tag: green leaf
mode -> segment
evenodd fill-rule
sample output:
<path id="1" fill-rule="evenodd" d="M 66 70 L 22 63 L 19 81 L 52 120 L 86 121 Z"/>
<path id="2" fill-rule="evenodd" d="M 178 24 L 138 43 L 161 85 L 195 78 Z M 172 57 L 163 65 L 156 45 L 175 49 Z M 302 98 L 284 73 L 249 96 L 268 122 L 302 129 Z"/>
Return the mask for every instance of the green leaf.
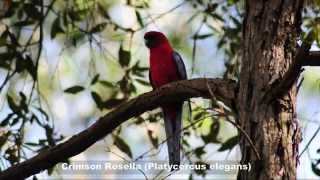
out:
<path id="1" fill-rule="evenodd" d="M 93 91 L 92 90 L 91 95 L 97 106 L 100 110 L 103 109 L 103 102 L 99 94 Z"/>
<path id="2" fill-rule="evenodd" d="M 120 45 L 122 46 L 120 46 L 118 54 L 119 54 L 119 62 L 122 68 L 123 67 L 127 67 L 129 64 L 131 57 L 131 52 L 123 49 L 123 44 Z"/>
<path id="3" fill-rule="evenodd" d="M 24 60 L 24 65 L 26 69 L 33 79 L 33 80 L 37 80 L 37 68 L 33 63 L 32 58 L 31 60 L 30 56 L 27 56 Z"/>
<path id="4" fill-rule="evenodd" d="M 50 35 L 51 39 L 54 39 L 55 38 L 57 34 L 62 33 L 64 33 L 64 31 L 61 26 L 60 23 L 60 14 L 53 22 L 51 29 L 51 31 Z"/>
<path id="5" fill-rule="evenodd" d="M 30 121 L 30 123 L 33 123 L 33 120 L 34 122 L 35 120 L 38 125 L 43 126 L 38 117 L 34 114 L 32 114 Z"/>
<path id="6" fill-rule="evenodd" d="M 219 121 L 215 121 L 211 124 L 210 129 L 210 131 L 208 135 L 201 135 L 202 140 L 207 144 L 210 143 L 220 143 L 220 140 L 218 138 L 219 131 L 220 129 L 220 125 Z"/>
<path id="7" fill-rule="evenodd" d="M 140 116 L 136 118 L 135 124 L 140 125 L 138 124 L 142 124 L 145 120 L 141 117 Z"/>
<path id="8" fill-rule="evenodd" d="M 50 146 L 54 146 L 56 145 L 55 141 L 53 137 L 53 128 L 48 125 L 45 125 L 44 127 L 46 136 L 47 138 L 48 143 Z"/>
<path id="9" fill-rule="evenodd" d="M 106 22 L 98 24 L 97 25 L 93 27 L 90 31 L 90 33 L 96 33 L 100 32 L 104 30 L 107 24 Z"/>
<path id="10" fill-rule="evenodd" d="M 36 22 L 31 20 L 27 20 L 25 21 L 19 21 L 13 24 L 13 26 L 20 27 L 32 25 Z"/>
<path id="11" fill-rule="evenodd" d="M 320 163 L 318 162 L 316 163 L 311 163 L 312 170 L 316 175 L 320 176 L 320 169 L 316 166 Z M 318 161 L 319 161 L 319 160 L 318 159 Z"/>
<path id="12" fill-rule="evenodd" d="M 68 15 L 71 20 L 74 21 L 81 21 L 82 20 L 84 16 L 81 16 L 81 11 L 70 10 L 69 12 L 68 10 Z"/>
<path id="13" fill-rule="evenodd" d="M 204 153 L 205 155 L 204 146 L 200 146 L 202 147 L 199 147 L 194 150 L 195 154 L 198 158 L 202 158 L 201 157 Z"/>
<path id="14" fill-rule="evenodd" d="M 7 142 L 9 135 L 10 137 L 11 132 L 9 131 L 2 133 L 0 137 L 0 149 L 1 149 L 3 145 Z"/>
<path id="15" fill-rule="evenodd" d="M 0 125 L 1 126 L 3 127 L 4 126 L 8 125 L 10 120 L 15 114 L 13 113 L 9 113 L 11 114 L 8 114 L 6 118 L 2 120 L 1 124 Z"/>
<path id="16" fill-rule="evenodd" d="M 76 86 L 78 85 L 71 87 L 64 90 L 65 93 L 69 93 L 74 94 L 78 93 L 84 90 L 85 88 L 81 86 Z"/>
<path id="17" fill-rule="evenodd" d="M 132 158 L 132 154 L 131 150 L 129 146 L 122 138 L 118 136 L 114 136 L 114 145 L 118 147 L 121 151 L 125 153 L 131 158 Z"/>
<path id="18" fill-rule="evenodd" d="M 215 13 L 210 13 L 211 17 L 216 20 L 220 20 L 222 22 L 225 20 L 219 15 Z"/>
<path id="19" fill-rule="evenodd" d="M 188 24 L 191 22 L 199 15 L 201 11 L 198 11 L 190 17 L 187 21 Z"/>
<path id="20" fill-rule="evenodd" d="M 240 0 L 227 0 L 228 5 L 230 6 L 235 4 Z"/>
<path id="21" fill-rule="evenodd" d="M 200 35 L 196 34 L 193 38 L 194 39 L 205 39 L 214 35 L 211 33 L 208 34 L 204 34 Z"/>
<path id="22" fill-rule="evenodd" d="M 202 161 L 199 161 L 195 162 L 195 165 L 203 167 L 201 166 L 205 166 L 205 168 L 197 168 L 193 171 L 197 172 L 195 173 L 204 177 L 206 174 L 206 170 L 211 168 L 209 167 L 210 165 Z"/>
<path id="23" fill-rule="evenodd" d="M 206 114 L 205 111 L 202 111 L 198 112 L 198 113 L 194 115 L 193 119 L 195 120 L 193 121 L 197 121 L 201 119 L 205 118 Z"/>
<path id="24" fill-rule="evenodd" d="M 25 4 L 24 7 L 24 9 L 27 15 L 32 18 L 37 20 L 41 20 L 43 15 L 41 13 L 37 7 L 31 4 Z"/>
<path id="25" fill-rule="evenodd" d="M 112 88 L 114 87 L 114 84 L 110 82 L 103 80 L 102 80 L 98 82 L 104 86 Z"/>
<path id="26" fill-rule="evenodd" d="M 20 106 L 24 111 L 25 113 L 29 112 L 27 103 L 27 99 L 24 93 L 23 92 L 19 92 L 19 94 L 21 98 L 20 102 Z"/>
<path id="27" fill-rule="evenodd" d="M 11 63 L 7 62 L 0 61 L 0 67 L 4 69 L 9 70 L 10 68 L 10 64 Z"/>
<path id="28" fill-rule="evenodd" d="M 222 144 L 220 148 L 218 150 L 219 152 L 227 150 L 229 150 L 233 149 L 233 147 L 237 145 L 239 141 L 239 136 L 237 135 L 233 137 L 232 137 L 223 143 Z"/>
<path id="29" fill-rule="evenodd" d="M 20 119 L 19 115 L 18 117 L 15 117 L 10 124 L 12 126 L 18 123 Z"/>
<path id="30" fill-rule="evenodd" d="M 0 57 L 1 61 L 10 60 L 12 60 L 13 57 L 14 59 L 15 55 L 16 54 L 9 52 L 3 52 L 5 53 L 0 53 Z"/>
<path id="31" fill-rule="evenodd" d="M 97 74 L 93 77 L 93 78 L 91 82 L 91 86 L 92 85 L 96 84 L 99 79 L 99 76 L 101 75 Z"/>
<path id="32" fill-rule="evenodd" d="M 208 4 L 208 6 L 206 10 L 206 12 L 210 13 L 211 12 L 215 11 L 217 9 L 218 5 L 217 3 L 212 3 L 214 4 Z"/>
<path id="33" fill-rule="evenodd" d="M 148 86 L 150 86 L 150 83 L 144 80 L 138 79 L 136 79 L 136 81 L 143 85 Z"/>
<path id="34" fill-rule="evenodd" d="M 157 149 L 158 147 L 158 138 L 153 136 L 153 131 L 149 130 L 148 131 L 148 135 L 149 139 L 151 142 L 154 148 Z"/>
<path id="35" fill-rule="evenodd" d="M 40 146 L 38 145 L 40 144 L 31 142 L 28 142 L 24 143 L 25 145 L 30 146 Z"/>
<path id="36" fill-rule="evenodd" d="M 41 108 L 36 108 L 41 114 L 45 116 L 46 121 L 49 121 L 49 117 L 47 113 Z"/>
<path id="37" fill-rule="evenodd" d="M 20 108 L 17 104 L 16 106 L 16 104 L 12 97 L 8 95 L 7 98 L 8 104 L 10 109 L 15 113 L 20 114 L 21 109 Z"/>
<path id="38" fill-rule="evenodd" d="M 138 22 L 141 27 L 144 27 L 144 24 L 140 13 L 138 12 L 140 11 L 135 10 L 137 11 L 135 11 Z"/>
<path id="39" fill-rule="evenodd" d="M 143 72 L 149 70 L 149 68 L 147 67 L 141 67 L 139 63 L 141 62 L 139 61 L 137 61 L 133 66 L 132 68 L 131 68 L 134 73 L 141 72 Z"/>

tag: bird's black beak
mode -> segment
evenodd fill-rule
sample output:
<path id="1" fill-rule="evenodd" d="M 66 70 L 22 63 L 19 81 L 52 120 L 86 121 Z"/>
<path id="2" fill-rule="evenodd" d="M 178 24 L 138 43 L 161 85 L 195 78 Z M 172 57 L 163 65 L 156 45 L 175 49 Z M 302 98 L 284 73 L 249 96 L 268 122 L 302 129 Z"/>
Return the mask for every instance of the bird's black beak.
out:
<path id="1" fill-rule="evenodd" d="M 158 44 L 157 40 L 148 38 L 146 38 L 145 41 L 145 45 L 149 48 L 153 48 L 157 46 Z"/>
<path id="2" fill-rule="evenodd" d="M 148 48 L 150 44 L 150 41 L 147 39 L 144 39 L 144 43 Z"/>
<path id="3" fill-rule="evenodd" d="M 145 45 L 149 48 L 153 47 L 152 46 L 152 44 L 150 40 L 149 39 L 145 39 Z"/>

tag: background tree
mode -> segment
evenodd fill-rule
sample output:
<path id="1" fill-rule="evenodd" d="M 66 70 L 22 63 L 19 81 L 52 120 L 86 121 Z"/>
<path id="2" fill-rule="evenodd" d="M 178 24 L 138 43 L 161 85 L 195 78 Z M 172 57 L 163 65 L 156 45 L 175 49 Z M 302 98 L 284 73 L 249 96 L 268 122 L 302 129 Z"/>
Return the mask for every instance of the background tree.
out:
<path id="1" fill-rule="evenodd" d="M 115 145 L 129 161 L 147 159 L 150 154 L 160 148 L 165 141 L 155 128 L 162 124 L 161 113 L 157 110 L 147 113 L 143 112 L 156 108 L 161 102 L 174 101 L 192 97 L 202 97 L 210 100 L 192 99 L 192 118 L 185 118 L 183 133 L 183 148 L 185 159 L 193 163 L 204 163 L 212 152 L 230 152 L 239 142 L 241 153 L 241 163 L 251 163 L 253 171 L 239 171 L 238 179 L 269 179 L 273 178 L 296 179 L 299 154 L 298 148 L 301 138 L 301 123 L 317 123 L 298 114 L 296 109 L 297 94 L 301 83 L 303 92 L 318 89 L 312 79 L 316 79 L 311 69 L 304 74 L 297 85 L 302 66 L 319 66 L 319 51 L 310 51 L 311 47 L 317 50 L 320 44 L 319 1 L 237 1 L 185 0 L 175 5 L 170 1 L 168 9 L 156 14 L 164 1 L 158 4 L 152 1 L 138 0 L 118 1 L 84 0 L 69 1 L 59 0 L 6 0 L 1 2 L 0 51 L 1 82 L 0 87 L 3 102 L 0 140 L 2 169 L 7 169 L 0 174 L 1 178 L 16 177 L 27 177 L 46 169 L 51 174 L 56 163 L 63 162 L 85 150 L 106 135 L 104 147 L 112 155 L 116 154 L 111 144 Z M 190 77 L 220 77 L 220 79 L 198 79 L 171 84 L 159 90 L 141 95 L 150 90 L 147 78 L 147 50 L 143 49 L 143 33 L 149 29 L 157 29 L 166 33 L 174 45 L 185 57 Z M 137 152 L 128 139 L 122 139 L 126 129 L 141 128 L 150 141 L 151 149 L 143 153 Z M 73 122 L 71 129 L 85 130 L 70 138 L 64 136 L 61 120 L 68 113 L 68 121 Z M 320 177 L 319 164 L 320 160 L 310 156 L 311 170 Z M 167 26 L 176 10 L 180 13 L 176 26 L 184 29 Z M 318 133 L 319 129 L 303 144 L 300 156 L 309 146 Z M 206 175 L 206 171 L 196 171 L 189 176 Z M 202 142 L 197 146 L 192 145 L 194 136 Z M 68 105 L 72 106 L 69 113 L 65 109 Z M 74 104 L 85 104 L 82 108 Z M 127 123 L 123 123 L 130 118 L 134 119 Z"/>

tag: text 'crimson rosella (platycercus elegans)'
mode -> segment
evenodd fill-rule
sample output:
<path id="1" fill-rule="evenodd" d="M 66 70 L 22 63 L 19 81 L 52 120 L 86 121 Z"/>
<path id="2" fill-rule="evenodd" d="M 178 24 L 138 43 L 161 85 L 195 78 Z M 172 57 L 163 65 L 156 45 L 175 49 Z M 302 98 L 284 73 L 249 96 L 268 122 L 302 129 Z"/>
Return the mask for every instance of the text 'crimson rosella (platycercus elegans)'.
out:
<path id="1" fill-rule="evenodd" d="M 149 76 L 150 82 L 153 88 L 158 88 L 165 84 L 175 81 L 187 79 L 187 76 L 185 66 L 181 57 L 178 53 L 174 51 L 165 35 L 163 33 L 154 31 L 149 31 L 144 36 L 145 42 L 150 51 L 150 67 Z M 165 128 L 167 139 L 168 150 L 169 156 L 169 165 L 180 165 L 180 142 L 182 122 L 182 110 L 183 102 L 176 102 L 174 103 L 167 103 L 161 105 L 164 117 Z"/>

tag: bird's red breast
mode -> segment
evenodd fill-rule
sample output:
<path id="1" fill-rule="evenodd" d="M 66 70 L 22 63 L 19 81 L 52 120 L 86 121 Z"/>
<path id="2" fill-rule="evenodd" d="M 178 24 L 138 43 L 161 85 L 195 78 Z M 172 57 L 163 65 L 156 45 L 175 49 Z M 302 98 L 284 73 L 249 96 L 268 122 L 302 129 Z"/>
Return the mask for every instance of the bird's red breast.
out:
<path id="1" fill-rule="evenodd" d="M 150 74 L 153 86 L 157 88 L 161 86 L 170 82 L 179 80 L 180 78 L 176 65 L 173 59 L 173 50 L 169 42 L 165 36 L 163 34 L 159 32 L 152 31 L 145 34 L 145 39 L 151 39 L 153 44 L 150 45 Z"/>

